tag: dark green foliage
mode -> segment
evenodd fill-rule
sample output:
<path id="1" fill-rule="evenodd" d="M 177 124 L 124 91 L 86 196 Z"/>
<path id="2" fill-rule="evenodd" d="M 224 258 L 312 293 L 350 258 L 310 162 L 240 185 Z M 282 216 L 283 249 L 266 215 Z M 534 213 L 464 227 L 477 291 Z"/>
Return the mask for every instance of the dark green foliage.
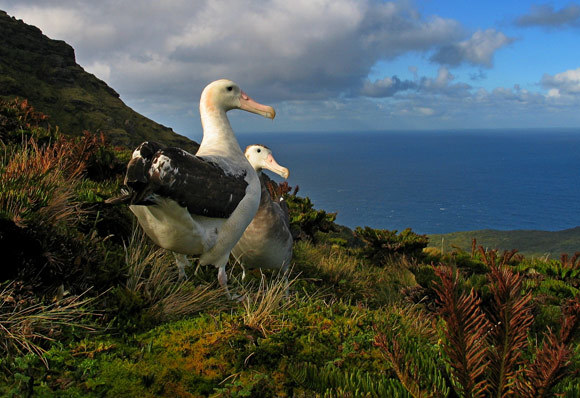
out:
<path id="1" fill-rule="evenodd" d="M 33 107 L 29 105 L 27 100 L 12 99 L 14 100 L 0 100 L 0 142 L 7 144 L 19 144 L 26 141 L 32 137 L 39 141 L 44 142 L 55 138 L 56 131 L 51 129 L 48 123 L 48 117 L 40 112 L 35 111 Z"/>
<path id="2" fill-rule="evenodd" d="M 300 363 L 289 367 L 289 374 L 299 385 L 323 395 L 325 397 L 342 397 L 346 396 L 353 397 L 410 397 L 410 395 L 397 379 L 390 379 L 378 374 L 373 374 L 359 370 L 349 371 L 345 371 L 331 364 L 321 367 L 311 363 Z"/>
<path id="3" fill-rule="evenodd" d="M 290 223 L 293 236 L 298 240 L 304 239 L 309 240 L 316 240 L 316 232 L 328 232 L 334 230 L 334 222 L 336 218 L 336 213 L 328 213 L 323 210 L 316 210 L 309 197 L 304 198 L 294 195 L 286 195 L 286 202 L 288 203 L 290 214 Z"/>
<path id="4" fill-rule="evenodd" d="M 395 256 L 405 256 L 413 258 L 417 258 L 421 256 L 422 250 L 428 245 L 428 239 L 426 235 L 419 235 L 415 233 L 409 228 L 402 231 L 398 234 L 396 230 L 374 229 L 367 226 L 363 228 L 359 227 L 355 229 L 355 235 L 367 244 L 361 249 L 364 256 L 379 264 L 385 264 Z"/>
<path id="5" fill-rule="evenodd" d="M 437 280 L 435 270 L 432 266 L 428 265 L 420 265 L 412 270 L 415 276 L 415 278 L 418 284 L 425 288 L 431 288 L 433 283 L 433 282 Z"/>
<path id="6" fill-rule="evenodd" d="M 375 342 L 382 350 L 397 376 L 399 381 L 410 395 L 414 397 L 447 397 L 450 391 L 443 371 L 443 366 L 438 357 L 438 348 L 422 339 L 400 331 L 388 331 L 377 335 Z"/>

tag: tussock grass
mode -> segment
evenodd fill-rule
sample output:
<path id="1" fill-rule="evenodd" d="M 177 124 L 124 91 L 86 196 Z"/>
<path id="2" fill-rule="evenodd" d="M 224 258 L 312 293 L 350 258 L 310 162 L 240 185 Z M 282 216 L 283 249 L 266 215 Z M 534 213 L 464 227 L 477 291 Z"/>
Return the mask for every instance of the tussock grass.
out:
<path id="1" fill-rule="evenodd" d="M 0 210 L 4 216 L 14 221 L 17 225 L 24 226 L 34 216 L 43 223 L 50 225 L 55 224 L 73 224 L 77 219 L 80 212 L 74 200 L 75 190 L 80 181 L 80 176 L 83 169 L 83 163 L 71 159 L 70 148 L 61 143 L 40 147 L 33 138 L 21 147 L 9 149 L 5 149 L 4 160 L 0 165 Z"/>
<path id="2" fill-rule="evenodd" d="M 248 327 L 258 330 L 265 336 L 283 327 L 284 323 L 284 311 L 293 307 L 296 303 L 296 297 L 288 294 L 289 289 L 296 279 L 288 280 L 287 275 L 279 273 L 268 282 L 262 272 L 260 281 L 256 289 L 252 289 L 252 284 L 243 289 L 242 304 L 244 309 L 243 318 L 244 324 Z M 286 272 L 289 274 L 290 270 Z"/>
<path id="3" fill-rule="evenodd" d="M 159 321 L 171 320 L 203 311 L 221 309 L 226 305 L 225 298 L 225 292 L 214 283 L 203 283 L 197 286 L 193 286 L 192 282 L 178 280 L 177 268 L 173 257 L 170 252 L 150 245 L 141 228 L 135 230 L 129 243 L 125 248 L 125 260 L 128 271 L 128 278 L 125 286 L 127 290 L 139 296 L 144 300 L 147 313 L 153 318 Z"/>
<path id="4" fill-rule="evenodd" d="M 375 305 L 387 305 L 397 301 L 400 297 L 400 291 L 401 287 L 417 285 L 414 276 L 409 270 L 412 265 L 409 261 L 403 258 L 393 258 L 384 266 L 376 266 L 357 256 L 349 253 L 346 249 L 334 246 L 316 245 L 303 241 L 298 241 L 294 247 L 294 256 L 298 269 L 303 272 L 303 279 L 308 279 L 318 284 L 320 288 L 339 298 L 350 299 L 357 301 L 363 301 Z"/>
<path id="5" fill-rule="evenodd" d="M 13 282 L 4 286 L 0 294 L 0 353 L 7 354 L 14 353 L 21 354 L 30 352 L 38 355 L 48 369 L 48 363 L 44 355 L 46 351 L 42 344 L 54 341 L 63 333 L 65 329 L 80 328 L 89 331 L 95 331 L 94 327 L 86 320 L 96 314 L 87 308 L 95 300 L 85 296 L 87 292 L 80 295 L 63 298 L 58 298 L 53 302 L 49 304 L 38 302 L 30 302 L 30 300 L 19 298 L 15 284 Z"/>

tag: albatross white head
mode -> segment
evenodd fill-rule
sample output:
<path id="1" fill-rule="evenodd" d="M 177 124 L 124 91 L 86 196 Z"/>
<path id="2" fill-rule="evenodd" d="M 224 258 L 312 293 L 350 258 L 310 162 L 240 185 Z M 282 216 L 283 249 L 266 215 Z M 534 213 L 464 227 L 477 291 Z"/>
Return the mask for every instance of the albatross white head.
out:
<path id="1" fill-rule="evenodd" d="M 221 79 L 211 83 L 203 90 L 200 101 L 200 115 L 204 134 L 198 154 L 217 151 L 220 147 L 231 153 L 232 149 L 241 152 L 235 139 L 234 134 L 226 114 L 230 110 L 235 109 L 239 109 L 254 113 L 263 116 L 267 118 L 274 119 L 276 112 L 272 107 L 260 104 L 252 99 L 245 93 L 240 88 L 235 82 L 225 79 Z"/>
<path id="2" fill-rule="evenodd" d="M 249 162 L 256 171 L 259 172 L 263 169 L 269 170 L 277 174 L 286 179 L 289 177 L 289 170 L 286 168 L 279 165 L 272 155 L 272 151 L 267 147 L 263 145 L 256 145 L 249 145 L 245 151 L 245 155 Z"/>

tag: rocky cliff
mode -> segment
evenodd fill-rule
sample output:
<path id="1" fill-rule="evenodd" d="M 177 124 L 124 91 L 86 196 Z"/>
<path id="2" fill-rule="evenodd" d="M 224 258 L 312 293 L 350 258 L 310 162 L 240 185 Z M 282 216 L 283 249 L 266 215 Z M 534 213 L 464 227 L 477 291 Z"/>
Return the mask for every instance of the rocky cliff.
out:
<path id="1" fill-rule="evenodd" d="M 74 49 L 65 42 L 48 38 L 38 29 L 12 17 L 0 9 L 0 97 L 5 98 L 19 97 L 25 99 L 39 111 L 48 115 L 53 126 L 59 126 L 61 132 L 73 135 L 81 135 L 84 129 L 93 132 L 103 131 L 114 144 L 132 147 L 145 140 L 153 140 L 169 145 L 181 147 L 195 153 L 198 147 L 197 143 L 177 134 L 171 129 L 161 125 L 137 113 L 124 104 L 117 93 L 104 82 L 86 71 L 76 63 Z"/>

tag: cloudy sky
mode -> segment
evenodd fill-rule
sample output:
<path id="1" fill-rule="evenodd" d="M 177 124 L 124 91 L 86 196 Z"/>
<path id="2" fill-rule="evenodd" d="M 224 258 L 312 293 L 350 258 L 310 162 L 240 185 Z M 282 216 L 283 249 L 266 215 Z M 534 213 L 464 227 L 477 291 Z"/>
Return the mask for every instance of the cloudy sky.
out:
<path id="1" fill-rule="evenodd" d="M 279 114 L 274 122 L 238 111 L 230 113 L 235 130 L 243 132 L 398 130 L 552 127 L 580 127 L 580 2 L 425 0 L 387 2 L 368 0 L 247 0 L 233 1 L 211 0 L 0 0 L 0 9 L 39 28 L 50 38 L 64 40 L 75 48 L 78 63 L 114 88 L 133 109 L 196 140 L 201 135 L 198 109 L 199 96 L 206 83 L 225 76 L 234 80 L 257 101 L 274 106 Z"/>

